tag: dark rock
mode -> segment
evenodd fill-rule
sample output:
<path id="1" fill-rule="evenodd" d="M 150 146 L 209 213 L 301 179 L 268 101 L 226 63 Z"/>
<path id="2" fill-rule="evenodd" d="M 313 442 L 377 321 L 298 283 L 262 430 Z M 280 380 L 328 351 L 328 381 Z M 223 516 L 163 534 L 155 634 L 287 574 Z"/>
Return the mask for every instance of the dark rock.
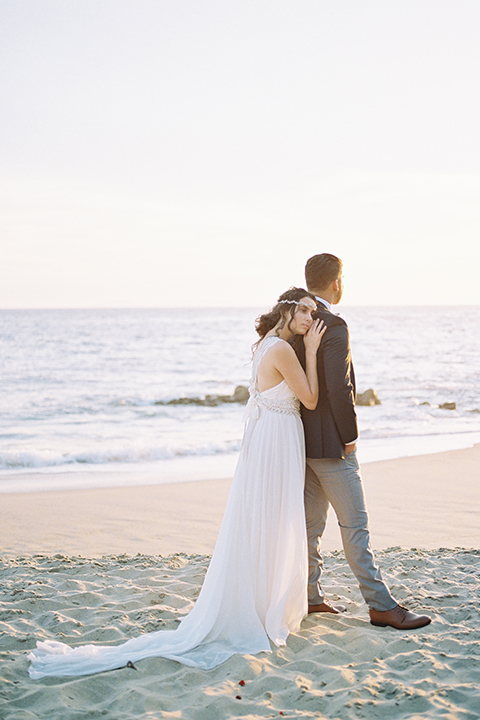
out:
<path id="1" fill-rule="evenodd" d="M 430 406 L 430 403 L 427 401 L 423 401 L 425 402 L 419 403 L 419 406 Z"/>
<path id="2" fill-rule="evenodd" d="M 233 396 L 233 401 L 239 403 L 246 404 L 249 398 L 249 391 L 247 387 L 240 385 L 235 388 Z"/>
<path id="3" fill-rule="evenodd" d="M 357 396 L 356 404 L 362 406 L 371 406 L 380 405 L 381 403 L 377 395 L 376 391 L 372 389 L 368 389 L 362 393 Z"/>
<path id="4" fill-rule="evenodd" d="M 454 402 L 447 402 L 440 405 L 439 406 L 440 409 L 451 410 L 456 410 L 456 403 Z"/>
<path id="5" fill-rule="evenodd" d="M 248 388 L 240 385 L 236 387 L 233 395 L 207 395 L 203 398 L 197 397 L 187 397 L 177 398 L 167 401 L 156 401 L 154 405 L 193 405 L 213 407 L 227 403 L 235 403 L 246 404 L 249 396 Z"/>

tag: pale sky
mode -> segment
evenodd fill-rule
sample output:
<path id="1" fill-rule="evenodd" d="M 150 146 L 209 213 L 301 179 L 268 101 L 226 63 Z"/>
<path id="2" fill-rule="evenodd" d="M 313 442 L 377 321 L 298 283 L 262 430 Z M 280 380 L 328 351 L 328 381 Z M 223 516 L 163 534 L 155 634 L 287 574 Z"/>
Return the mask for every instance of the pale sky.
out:
<path id="1" fill-rule="evenodd" d="M 290 284 L 304 285 L 303 268 L 309 255 L 330 251 L 345 260 L 345 305 L 480 304 L 480 1 L 471 0 L 0 0 L 0 308 L 223 306 L 269 306 Z"/>

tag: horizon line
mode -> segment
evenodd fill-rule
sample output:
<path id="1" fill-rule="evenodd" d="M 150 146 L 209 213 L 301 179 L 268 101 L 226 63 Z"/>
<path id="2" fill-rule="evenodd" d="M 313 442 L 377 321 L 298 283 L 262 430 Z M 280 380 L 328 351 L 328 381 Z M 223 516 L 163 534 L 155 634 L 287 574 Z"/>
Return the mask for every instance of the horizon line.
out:
<path id="1" fill-rule="evenodd" d="M 222 310 L 239 310 L 258 309 L 264 307 L 271 307 L 261 304 L 253 305 L 228 305 L 224 306 L 216 305 L 174 305 L 152 306 L 81 306 L 37 307 L 0 307 L 0 312 L 17 311 L 47 311 L 108 310 Z M 410 303 L 406 303 L 398 304 L 394 303 L 380 304 L 354 304 L 336 305 L 335 307 L 339 309 L 368 308 L 425 308 L 429 307 L 434 308 L 448 308 L 452 307 L 463 308 L 467 307 L 471 308 L 476 307 L 480 307 L 480 303 L 450 303 L 430 303 L 426 304 Z"/>

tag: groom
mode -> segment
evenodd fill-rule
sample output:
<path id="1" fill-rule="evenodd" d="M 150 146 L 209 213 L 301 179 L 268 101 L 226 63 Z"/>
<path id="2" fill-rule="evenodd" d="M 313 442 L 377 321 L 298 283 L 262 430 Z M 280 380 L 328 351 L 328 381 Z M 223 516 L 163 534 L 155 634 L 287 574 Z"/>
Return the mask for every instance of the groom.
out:
<path id="1" fill-rule="evenodd" d="M 359 583 L 361 592 L 369 608 L 370 622 L 374 625 L 405 629 L 419 628 L 431 622 L 430 616 L 414 614 L 398 604 L 383 580 L 371 549 L 367 513 L 360 471 L 356 455 L 358 428 L 355 408 L 356 388 L 350 349 L 349 332 L 346 322 L 332 311 L 332 306 L 340 302 L 343 291 L 342 261 L 333 255 L 325 253 L 311 257 L 306 263 L 305 276 L 308 290 L 316 296 L 318 316 L 327 326 L 317 357 L 319 385 L 319 400 L 315 410 L 301 409 L 305 432 L 307 463 L 306 470 L 305 499 L 309 552 L 309 579 L 308 592 L 309 612 L 339 612 L 325 598 L 321 585 L 323 562 L 320 553 L 321 538 L 324 532 L 329 504 L 334 508 L 340 528 L 346 558 Z"/>

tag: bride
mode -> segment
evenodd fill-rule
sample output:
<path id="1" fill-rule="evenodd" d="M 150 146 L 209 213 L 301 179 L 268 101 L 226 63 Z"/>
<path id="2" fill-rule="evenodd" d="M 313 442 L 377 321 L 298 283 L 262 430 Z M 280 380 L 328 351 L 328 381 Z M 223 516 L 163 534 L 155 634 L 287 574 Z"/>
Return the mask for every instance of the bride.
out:
<path id="1" fill-rule="evenodd" d="M 316 306 L 314 296 L 301 288 L 292 288 L 280 296 L 274 308 L 257 319 L 256 328 L 260 338 L 254 349 L 252 376 L 243 443 L 215 549 L 199 596 L 193 608 L 176 629 L 145 634 L 117 646 L 86 645 L 74 648 L 55 641 L 39 642 L 28 657 L 31 662 L 29 673 L 34 680 L 46 676 L 76 676 L 114 669 L 150 657 L 164 657 L 192 666 L 208 669 L 220 664 L 235 653 L 248 654 L 271 652 L 270 641 L 279 646 L 284 645 L 289 632 L 296 631 L 307 612 L 307 544 L 303 496 L 305 465 L 304 434 L 299 412 L 299 400 L 308 408 L 315 408 L 318 397 L 316 354 L 324 332 L 323 323 L 312 319 Z M 302 369 L 290 342 L 302 335 L 306 353 L 306 372 Z"/>

